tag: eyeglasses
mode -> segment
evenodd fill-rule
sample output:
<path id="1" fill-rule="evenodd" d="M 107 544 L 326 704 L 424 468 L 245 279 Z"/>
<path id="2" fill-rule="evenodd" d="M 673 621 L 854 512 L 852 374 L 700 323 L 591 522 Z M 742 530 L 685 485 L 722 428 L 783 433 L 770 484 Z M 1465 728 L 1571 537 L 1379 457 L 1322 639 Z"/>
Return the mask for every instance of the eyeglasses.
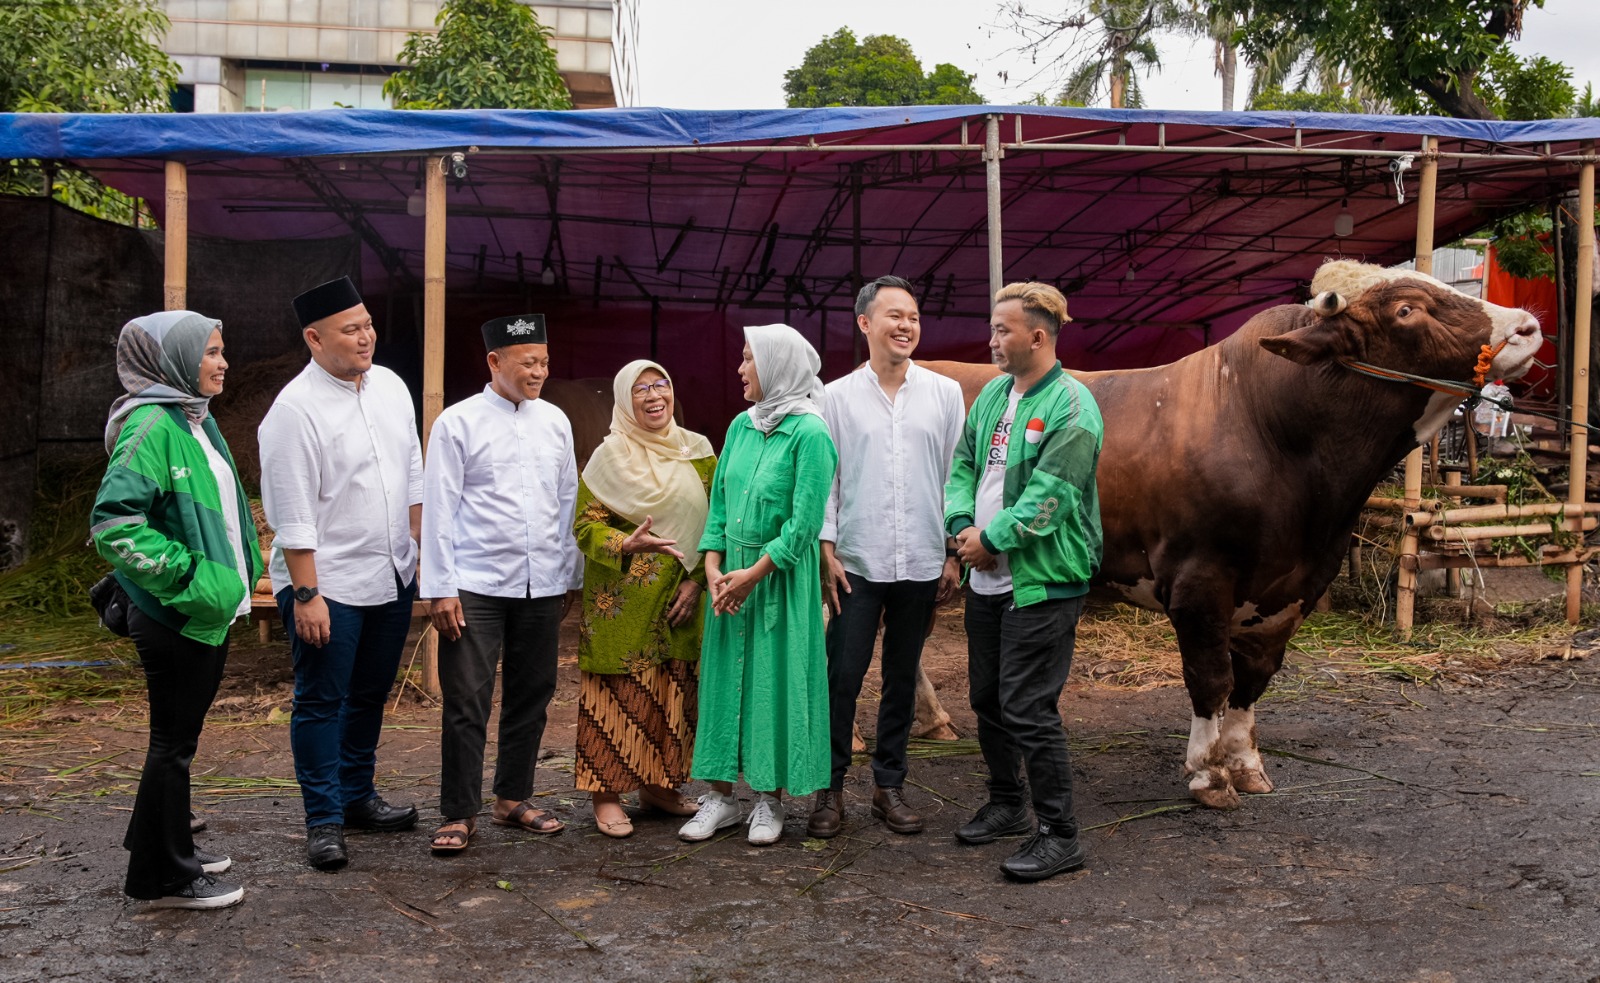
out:
<path id="1" fill-rule="evenodd" d="M 635 385 L 631 390 L 633 396 L 637 398 L 647 397 L 651 394 L 666 395 L 672 391 L 672 383 L 667 379 L 663 378 L 651 383 Z"/>

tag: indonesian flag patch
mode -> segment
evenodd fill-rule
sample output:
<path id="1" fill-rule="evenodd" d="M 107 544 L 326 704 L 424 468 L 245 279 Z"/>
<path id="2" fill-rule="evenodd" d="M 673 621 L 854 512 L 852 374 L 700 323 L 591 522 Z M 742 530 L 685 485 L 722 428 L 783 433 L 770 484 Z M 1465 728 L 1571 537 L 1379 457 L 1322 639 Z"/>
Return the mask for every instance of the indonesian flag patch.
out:
<path id="1" fill-rule="evenodd" d="M 1042 419 L 1036 417 L 1029 420 L 1026 426 L 1025 433 L 1026 440 L 1030 444 L 1038 444 L 1043 438 L 1045 431 L 1045 425 Z"/>

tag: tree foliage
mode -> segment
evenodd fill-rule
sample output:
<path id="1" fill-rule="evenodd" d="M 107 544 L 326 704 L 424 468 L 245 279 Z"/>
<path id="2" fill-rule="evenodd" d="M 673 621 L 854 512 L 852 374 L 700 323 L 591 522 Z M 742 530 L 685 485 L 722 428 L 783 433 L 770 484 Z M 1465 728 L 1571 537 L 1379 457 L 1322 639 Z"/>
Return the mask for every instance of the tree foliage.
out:
<path id="1" fill-rule="evenodd" d="M 158 44 L 170 25 L 158 0 L 8 0 L 0 3 L 0 112 L 167 112 L 170 95 L 178 80 L 178 68 Z M 45 169 L 38 160 L 18 160 L 0 165 L 0 193 L 41 195 L 47 192 L 70 206 L 112 221 L 129 222 L 135 213 L 135 202 L 80 171 Z"/>
<path id="2" fill-rule="evenodd" d="M 514 0 L 446 0 L 436 20 L 437 34 L 415 33 L 408 37 L 399 54 L 399 61 L 408 67 L 394 73 L 384 84 L 384 92 L 400 109 L 463 109 L 467 108 L 572 109 L 571 96 L 558 71 L 549 28 L 542 25 L 531 8 Z"/>
<path id="3" fill-rule="evenodd" d="M 1360 113 L 1363 109 L 1358 102 L 1337 89 L 1329 91 L 1312 91 L 1304 88 L 1288 91 L 1277 88 L 1268 88 L 1257 93 L 1251 98 L 1250 109 L 1256 111 L 1314 112 L 1343 113 Z"/>
<path id="4" fill-rule="evenodd" d="M 1551 77 L 1548 66 L 1528 63 L 1508 73 L 1506 42 L 1520 36 L 1523 17 L 1529 7 L 1542 7 L 1545 0 L 1316 0 L 1212 0 L 1212 5 L 1244 17 L 1240 44 L 1252 61 L 1263 61 L 1270 52 L 1297 38 L 1304 39 L 1325 64 L 1346 66 L 1353 80 L 1403 111 L 1434 111 L 1461 118 L 1493 119 L 1498 108 L 1542 105 L 1543 99 L 1525 92 L 1511 99 L 1494 91 L 1497 77 L 1531 83 Z M 1500 53 L 1499 66 L 1490 63 Z"/>
<path id="5" fill-rule="evenodd" d="M 851 29 L 843 27 L 808 50 L 801 64 L 785 73 L 784 90 L 788 107 L 932 105 L 978 104 L 985 100 L 972 86 L 973 76 L 951 64 L 941 63 L 925 74 L 908 41 L 891 35 L 869 35 L 858 41 Z"/>
<path id="6" fill-rule="evenodd" d="M 1012 52 L 1027 57 L 1034 70 L 1020 81 L 1042 80 L 1061 87 L 1055 103 L 1063 105 L 1090 105 L 1105 96 L 1112 108 L 1139 108 L 1143 103 L 1137 79 L 1140 69 L 1147 76 L 1161 68 L 1154 37 L 1165 29 L 1199 34 L 1202 15 L 1194 0 L 1074 0 L 1072 6 L 1051 13 L 1031 9 L 1024 0 L 1010 0 L 1001 7 L 1002 27 L 1023 40 Z M 1002 78 L 1009 82 L 1009 73 L 1002 73 Z"/>

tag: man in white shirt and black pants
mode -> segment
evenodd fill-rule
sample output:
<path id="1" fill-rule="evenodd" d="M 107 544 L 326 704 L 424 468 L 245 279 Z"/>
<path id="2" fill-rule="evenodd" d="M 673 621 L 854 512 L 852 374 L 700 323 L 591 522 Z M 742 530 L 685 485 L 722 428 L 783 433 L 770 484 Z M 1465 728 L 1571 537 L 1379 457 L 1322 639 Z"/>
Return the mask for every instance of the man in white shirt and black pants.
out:
<path id="1" fill-rule="evenodd" d="M 430 844 L 437 856 L 462 851 L 473 834 L 481 804 L 486 731 L 498 665 L 502 666 L 502 699 L 491 818 L 494 823 L 538 833 L 559 833 L 564 824 L 529 801 L 548 704 L 556 688 L 558 628 L 584 578 L 573 529 L 578 482 L 571 425 L 562 411 L 539 397 L 550 368 L 544 315 L 530 314 L 492 320 L 481 326 L 491 380 L 482 392 L 442 411 L 431 432 L 425 472 L 422 555 L 422 595 L 431 601 L 430 618 L 440 634 L 439 670 L 443 694 L 440 808 L 444 821 Z"/>
<path id="2" fill-rule="evenodd" d="M 885 275 L 863 286 L 856 300 L 857 323 L 869 342 L 869 363 L 828 385 L 823 415 L 837 447 L 840 461 L 821 534 L 828 601 L 836 612 L 827 634 L 832 760 L 831 788 L 818 791 L 808 823 L 808 835 L 826 839 L 840 832 L 844 815 L 842 784 L 851 759 L 857 699 L 872 656 L 880 620 L 884 628 L 881 695 L 876 742 L 871 763 L 875 785 L 870 812 L 896 834 L 921 832 L 923 821 L 903 799 L 907 743 L 914 716 L 916 682 L 923 643 L 936 605 L 954 594 L 959 584 L 960 566 L 950 555 L 942 524 L 944 484 L 966 413 L 958 383 L 916 365 L 910 360 L 920 338 L 920 315 L 908 281 Z"/>
<path id="3" fill-rule="evenodd" d="M 343 827 L 391 831 L 410 829 L 417 820 L 414 806 L 394 807 L 377 794 L 374 783 L 375 759 L 385 701 L 394 683 L 409 626 L 414 594 L 422 495 L 422 459 L 412 398 L 401 378 L 372 361 L 376 337 L 371 318 L 349 278 L 340 278 L 303 293 L 293 301 L 313 361 L 281 391 L 259 428 L 263 507 L 275 535 L 269 569 L 282 619 L 290 635 L 296 680 L 290 740 L 306 813 L 308 862 L 319 869 L 336 870 L 349 861 Z"/>

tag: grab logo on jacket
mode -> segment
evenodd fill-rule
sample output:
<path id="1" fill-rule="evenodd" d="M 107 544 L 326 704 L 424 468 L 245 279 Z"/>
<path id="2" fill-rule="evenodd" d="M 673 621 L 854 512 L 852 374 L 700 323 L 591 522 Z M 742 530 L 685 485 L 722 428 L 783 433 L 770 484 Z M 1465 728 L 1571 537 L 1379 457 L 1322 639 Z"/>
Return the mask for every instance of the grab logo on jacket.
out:
<path id="1" fill-rule="evenodd" d="M 110 542 L 110 546 L 121 557 L 136 569 L 142 572 L 160 573 L 167 564 L 167 559 L 164 555 L 153 559 L 137 550 L 136 545 L 132 539 L 124 538 Z"/>
<path id="2" fill-rule="evenodd" d="M 175 467 L 170 468 L 173 480 L 181 480 L 191 477 L 191 469 L 187 467 Z"/>

